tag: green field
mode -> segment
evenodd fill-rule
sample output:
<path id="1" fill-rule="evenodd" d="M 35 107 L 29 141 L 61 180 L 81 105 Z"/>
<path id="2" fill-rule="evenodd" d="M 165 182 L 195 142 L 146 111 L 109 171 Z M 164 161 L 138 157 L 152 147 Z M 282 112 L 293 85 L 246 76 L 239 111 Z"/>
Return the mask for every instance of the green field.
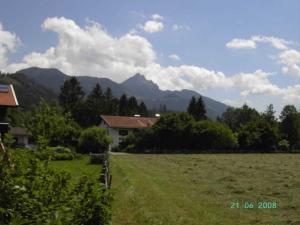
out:
<path id="1" fill-rule="evenodd" d="M 112 186 L 114 194 L 113 211 L 113 225 L 216 225 L 240 225 L 244 224 L 251 225 L 285 225 L 289 224 L 300 225 L 300 155 L 291 154 L 202 154 L 200 155 L 111 155 Z M 278 208 L 264 209 L 257 209 L 258 202 L 274 202 Z M 245 210 L 244 205 L 245 201 L 254 203 L 254 208 Z M 230 208 L 232 202 L 239 202 L 239 208 Z"/>
<path id="2" fill-rule="evenodd" d="M 64 171 L 70 173 L 72 180 L 70 180 L 74 183 L 77 183 L 80 177 L 84 176 L 88 176 L 90 178 L 94 180 L 99 180 L 101 170 L 101 166 L 96 164 L 90 164 L 89 161 L 89 156 L 82 156 L 82 158 L 80 159 L 75 160 L 57 161 L 51 161 L 50 166 L 54 169 L 60 171 Z"/>

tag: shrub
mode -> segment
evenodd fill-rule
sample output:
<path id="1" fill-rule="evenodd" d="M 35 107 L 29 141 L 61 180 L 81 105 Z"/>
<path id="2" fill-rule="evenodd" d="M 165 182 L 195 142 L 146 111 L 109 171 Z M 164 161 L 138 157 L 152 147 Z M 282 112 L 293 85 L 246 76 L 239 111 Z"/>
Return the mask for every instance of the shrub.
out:
<path id="1" fill-rule="evenodd" d="M 42 162 L 36 158 L 32 151 L 20 151 L 20 155 L 16 151 L 12 155 L 12 159 L 15 166 L 13 169 L 5 163 L 0 162 L 0 177 L 3 178 L 0 182 L 0 224 L 6 225 L 11 224 L 75 224 L 73 225 L 87 224 L 104 225 L 109 224 L 111 212 L 110 207 L 111 196 L 109 192 L 105 191 L 99 182 L 94 182 L 85 177 L 81 178 L 79 182 L 74 186 L 70 181 L 70 175 L 66 173 L 55 171 L 49 168 L 47 161 Z"/>
<path id="2" fill-rule="evenodd" d="M 224 149 L 231 149 L 237 146 L 237 142 L 236 138 L 230 128 L 228 127 L 224 124 L 216 122 L 214 122 L 206 120 L 207 121 L 202 121 L 196 122 L 193 126 L 191 131 L 192 143 L 192 148 L 198 150 L 196 149 L 205 150 Z"/>
<path id="3" fill-rule="evenodd" d="M 8 133 L 5 133 L 3 140 L 4 145 L 9 148 L 13 146 L 13 145 L 16 141 L 12 135 L 13 134 Z"/>
<path id="4" fill-rule="evenodd" d="M 289 151 L 290 147 L 288 140 L 284 139 L 280 141 L 279 140 L 278 146 L 279 150 L 286 152 Z"/>
<path id="5" fill-rule="evenodd" d="M 108 151 L 109 144 L 113 141 L 112 140 L 106 133 L 106 130 L 102 128 L 94 126 L 95 127 L 88 128 L 83 131 L 79 137 L 78 152 L 87 154 L 88 153 L 103 153 L 107 151 Z"/>
<path id="6" fill-rule="evenodd" d="M 73 160 L 75 157 L 75 153 L 70 149 L 66 147 L 59 146 L 55 147 L 51 147 L 47 146 L 49 147 L 45 147 L 42 149 L 40 148 L 35 152 L 37 157 L 41 160 Z"/>

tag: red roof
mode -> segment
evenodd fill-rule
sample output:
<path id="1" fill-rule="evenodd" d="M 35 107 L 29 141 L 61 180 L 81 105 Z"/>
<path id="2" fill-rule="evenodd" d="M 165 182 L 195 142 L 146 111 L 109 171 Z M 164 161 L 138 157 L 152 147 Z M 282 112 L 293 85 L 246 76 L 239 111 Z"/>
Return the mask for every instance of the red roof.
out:
<path id="1" fill-rule="evenodd" d="M 18 106 L 18 102 L 15 94 L 14 89 L 12 85 L 0 85 L 0 106 L 2 106 L 13 107 Z"/>
<path id="2" fill-rule="evenodd" d="M 104 121 L 109 127 L 118 128 L 147 128 L 152 126 L 157 120 L 157 118 L 145 117 L 135 117 L 115 116 L 111 116 L 101 115 L 101 117 Z"/>

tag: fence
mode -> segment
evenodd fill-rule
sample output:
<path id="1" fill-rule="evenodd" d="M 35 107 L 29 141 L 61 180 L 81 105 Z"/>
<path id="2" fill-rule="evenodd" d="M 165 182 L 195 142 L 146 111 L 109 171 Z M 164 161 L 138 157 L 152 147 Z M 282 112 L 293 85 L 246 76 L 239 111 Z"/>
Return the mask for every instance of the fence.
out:
<path id="1" fill-rule="evenodd" d="M 99 154 L 91 153 L 90 154 L 90 162 L 93 164 L 101 164 L 102 166 L 102 170 L 100 176 L 100 182 L 104 185 L 106 189 L 111 187 L 111 183 L 112 177 L 110 174 L 109 167 L 109 159 L 108 161 L 109 156 L 108 153 Z"/>

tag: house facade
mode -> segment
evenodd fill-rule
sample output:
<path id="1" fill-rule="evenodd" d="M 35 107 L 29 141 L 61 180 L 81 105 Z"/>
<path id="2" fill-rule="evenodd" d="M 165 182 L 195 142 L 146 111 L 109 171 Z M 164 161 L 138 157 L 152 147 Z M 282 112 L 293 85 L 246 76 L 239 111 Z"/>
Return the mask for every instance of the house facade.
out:
<path id="1" fill-rule="evenodd" d="M 142 129 L 152 127 L 153 125 L 157 120 L 157 118 L 147 117 L 133 117 L 119 116 L 115 116 L 101 115 L 101 120 L 100 127 L 106 129 L 108 135 L 112 136 L 113 141 L 109 148 L 118 147 L 120 143 L 125 140 L 125 138 L 135 130 L 138 129 Z"/>

